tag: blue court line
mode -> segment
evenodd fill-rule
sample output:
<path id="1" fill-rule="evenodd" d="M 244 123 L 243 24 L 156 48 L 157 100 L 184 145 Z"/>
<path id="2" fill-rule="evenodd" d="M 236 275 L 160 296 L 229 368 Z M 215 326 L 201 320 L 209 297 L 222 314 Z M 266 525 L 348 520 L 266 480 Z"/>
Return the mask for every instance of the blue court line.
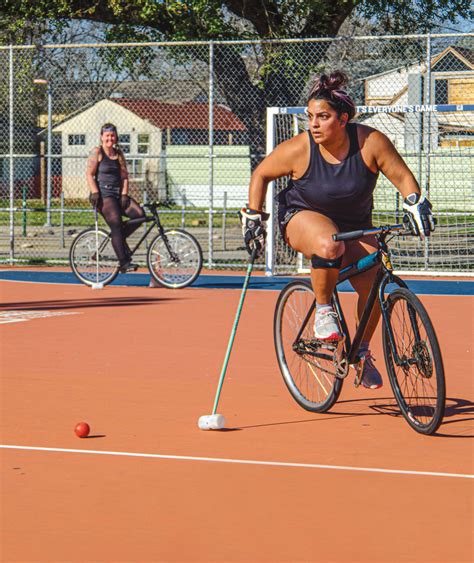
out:
<path id="1" fill-rule="evenodd" d="M 421 280 L 405 280 L 410 289 L 420 295 L 474 295 L 474 281 L 425 279 Z M 9 281 L 57 284 L 81 284 L 72 272 L 17 270 L 0 271 L 0 280 Z M 225 289 L 243 289 L 244 275 L 207 275 L 203 274 L 192 284 L 192 288 Z M 249 289 L 260 290 L 281 290 L 290 280 L 302 278 L 254 276 L 250 280 Z M 142 273 L 121 274 L 111 285 L 115 286 L 148 287 L 151 275 Z M 347 280 L 339 286 L 339 291 L 344 292 L 354 291 Z"/>

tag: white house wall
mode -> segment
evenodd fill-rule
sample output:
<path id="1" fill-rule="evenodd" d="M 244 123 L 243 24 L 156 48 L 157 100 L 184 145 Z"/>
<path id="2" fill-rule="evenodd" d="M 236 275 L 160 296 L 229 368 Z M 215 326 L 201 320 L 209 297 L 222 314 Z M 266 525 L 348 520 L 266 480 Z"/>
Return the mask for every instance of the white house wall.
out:
<path id="1" fill-rule="evenodd" d="M 407 86 L 408 78 L 408 73 L 419 73 L 424 72 L 424 65 L 415 65 L 407 69 L 404 68 L 367 79 L 366 84 L 366 103 L 369 105 L 375 101 L 382 104 L 382 100 L 391 101 L 395 95 Z"/>
<path id="2" fill-rule="evenodd" d="M 161 130 L 146 120 L 142 119 L 129 110 L 110 100 L 102 100 L 89 108 L 53 128 L 54 133 L 62 133 L 62 184 L 65 198 L 87 198 L 89 191 L 86 180 L 86 163 L 89 152 L 94 146 L 98 146 L 100 141 L 100 127 L 105 123 L 110 122 L 116 125 L 119 134 L 131 134 L 130 154 L 126 158 L 140 158 L 144 156 L 138 154 L 137 140 L 139 134 L 150 134 L 149 154 L 153 157 L 144 157 L 144 171 L 148 171 L 151 178 L 158 178 L 159 166 L 159 158 L 161 151 Z M 85 134 L 85 145 L 68 145 L 68 136 L 73 134 L 78 135 Z"/>
<path id="3" fill-rule="evenodd" d="M 385 134 L 399 151 L 403 151 L 405 147 L 405 125 L 403 121 L 389 114 L 383 113 L 377 113 L 363 121 L 362 123 L 375 129 Z"/>

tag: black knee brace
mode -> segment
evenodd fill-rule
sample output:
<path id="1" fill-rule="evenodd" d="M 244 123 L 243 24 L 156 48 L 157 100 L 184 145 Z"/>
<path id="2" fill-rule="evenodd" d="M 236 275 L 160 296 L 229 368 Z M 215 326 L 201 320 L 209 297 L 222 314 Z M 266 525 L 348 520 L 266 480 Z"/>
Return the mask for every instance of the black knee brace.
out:
<path id="1" fill-rule="evenodd" d="M 314 269 L 319 268 L 331 268 L 340 269 L 342 262 L 342 254 L 340 257 L 333 259 L 326 259 L 319 256 L 314 253 L 311 257 L 311 264 Z"/>

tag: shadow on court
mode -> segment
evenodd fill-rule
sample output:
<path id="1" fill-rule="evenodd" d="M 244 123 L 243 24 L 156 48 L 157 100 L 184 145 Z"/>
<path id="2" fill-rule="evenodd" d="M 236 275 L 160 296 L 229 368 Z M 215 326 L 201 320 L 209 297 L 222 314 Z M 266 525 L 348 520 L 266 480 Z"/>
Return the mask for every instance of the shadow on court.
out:
<path id="1" fill-rule="evenodd" d="M 338 419 L 360 417 L 389 416 L 403 418 L 397 403 L 393 397 L 371 399 L 367 398 L 338 401 L 331 411 L 321 414 L 316 418 L 297 420 L 272 422 L 238 427 L 242 430 L 247 429 L 296 424 L 309 424 L 323 422 L 328 422 Z M 474 438 L 474 403 L 468 400 L 450 397 L 446 399 L 446 408 L 442 425 L 434 435 L 435 437 L 454 438 Z M 447 426 L 456 424 L 456 427 L 449 427 L 451 433 L 445 432 Z"/>
<path id="2" fill-rule="evenodd" d="M 341 419 L 357 417 L 363 416 L 368 417 L 379 416 L 391 414 L 381 409 L 391 406 L 398 408 L 393 398 L 388 398 L 376 399 L 379 401 L 393 401 L 393 405 L 372 405 L 374 399 L 365 398 L 363 399 L 355 399 L 342 401 L 338 401 L 331 411 L 319 414 L 318 418 L 305 419 L 301 420 L 281 421 L 255 425 L 241 426 L 240 429 L 245 429 L 275 426 L 295 424 L 303 424 L 325 422 Z M 355 403 L 346 411 L 344 406 L 350 403 Z M 401 416 L 399 411 L 395 414 Z M 377 407 L 381 408 L 379 411 Z"/>
<path id="3" fill-rule="evenodd" d="M 443 423 L 435 435 L 439 437 L 460 438 L 474 438 L 474 403 L 468 400 L 450 397 L 446 399 L 446 408 Z M 446 433 L 447 429 L 451 433 Z"/>
<path id="4" fill-rule="evenodd" d="M 159 303 L 174 302 L 180 298 L 172 297 L 162 297 L 158 298 L 146 297 L 113 297 L 109 298 L 55 300 L 14 302 L 0 305 L 0 311 L 21 310 L 35 311 L 48 310 L 81 309 L 111 307 L 126 307 L 148 305 L 155 305 Z"/>

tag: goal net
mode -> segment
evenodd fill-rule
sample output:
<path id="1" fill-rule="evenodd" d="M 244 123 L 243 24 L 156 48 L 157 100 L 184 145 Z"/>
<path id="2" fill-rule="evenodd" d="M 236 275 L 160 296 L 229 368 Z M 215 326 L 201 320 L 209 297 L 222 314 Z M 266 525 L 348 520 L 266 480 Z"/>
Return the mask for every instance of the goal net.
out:
<path id="1" fill-rule="evenodd" d="M 391 242 L 392 261 L 396 269 L 408 273 L 438 273 L 456 275 L 468 275 L 474 273 L 474 167 L 472 158 L 474 154 L 474 104 L 445 105 L 432 105 L 357 106 L 357 113 L 353 121 L 366 124 L 386 134 L 391 140 L 415 176 L 422 190 L 432 202 L 437 224 L 435 233 L 423 243 L 416 237 L 398 237 Z M 270 184 L 267 195 L 266 208 L 271 214 L 267 243 L 266 264 L 266 274 L 288 274 L 310 270 L 308 262 L 286 245 L 279 232 L 277 221 L 277 194 L 287 186 L 288 178 L 282 178 Z M 271 152 L 278 144 L 306 130 L 307 118 L 303 107 L 267 108 L 267 155 Z M 374 194 L 373 225 L 398 223 L 403 220 L 402 197 L 396 189 L 381 173 Z"/>

